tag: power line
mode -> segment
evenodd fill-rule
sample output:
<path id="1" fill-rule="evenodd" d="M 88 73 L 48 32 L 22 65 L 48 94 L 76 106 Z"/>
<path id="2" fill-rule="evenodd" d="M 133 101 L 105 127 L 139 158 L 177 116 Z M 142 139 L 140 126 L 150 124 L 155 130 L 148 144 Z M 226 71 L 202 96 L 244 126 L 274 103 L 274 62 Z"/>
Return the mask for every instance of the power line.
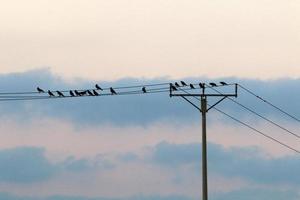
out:
<path id="1" fill-rule="evenodd" d="M 279 111 L 293 119 L 299 122 L 300 122 L 300 119 L 293 115 L 285 111 L 281 108 L 275 105 L 269 101 L 256 94 L 249 89 L 248 89 L 245 87 L 239 84 L 237 85 L 245 91 L 262 101 L 267 104 Z"/>
<path id="2" fill-rule="evenodd" d="M 280 141 L 270 136 L 255 128 L 230 115 L 215 107 L 212 109 L 214 109 L 230 118 L 235 121 L 243 125 L 256 132 L 257 133 L 258 133 L 271 140 L 287 148 L 297 153 L 300 153 L 300 151 Z"/>
<path id="3" fill-rule="evenodd" d="M 292 147 L 287 144 L 284 143 L 279 140 L 274 138 L 275 137 L 270 136 L 267 134 L 261 131 L 246 123 L 230 115 L 219 109 L 215 107 L 211 107 L 214 109 L 230 118 L 235 121 L 245 126 L 259 134 L 260 134 L 265 137 L 285 147 L 297 153 L 300 153 L 300 151 Z M 180 90 L 186 93 L 186 94 L 190 94 L 190 93 L 180 88 Z M 194 98 L 199 101 L 201 100 L 197 97 L 195 96 L 191 96 Z"/>
<path id="4" fill-rule="evenodd" d="M 300 135 L 297 134 L 292 131 L 290 131 L 290 130 L 275 122 L 262 115 L 250 108 L 229 97 L 228 98 L 228 99 L 241 107 L 248 111 L 265 120 L 286 132 L 298 138 L 299 139 L 300 139 Z M 213 90 L 221 94 L 223 94 L 220 91 L 212 87 L 209 87 Z"/>

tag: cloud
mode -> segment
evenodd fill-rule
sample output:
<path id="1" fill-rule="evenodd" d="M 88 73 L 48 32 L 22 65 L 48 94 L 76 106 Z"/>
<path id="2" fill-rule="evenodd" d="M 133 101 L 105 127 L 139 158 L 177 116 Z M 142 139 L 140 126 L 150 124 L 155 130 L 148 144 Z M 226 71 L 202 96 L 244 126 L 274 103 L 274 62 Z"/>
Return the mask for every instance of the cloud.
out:
<path id="1" fill-rule="evenodd" d="M 287 199 L 292 200 L 298 200 L 300 196 L 298 192 L 293 190 L 283 189 L 257 188 L 253 188 L 255 189 L 243 189 L 226 193 L 222 193 L 217 195 L 212 195 L 211 199 L 216 200 L 237 200 L 241 199 L 246 200 L 264 200 L 268 199 L 277 200 Z"/>
<path id="2" fill-rule="evenodd" d="M 19 147 L 19 148 L 3 150 L 0 151 L 0 181 L 5 182 L 30 183 L 30 182 L 43 181 L 48 179 L 57 172 L 58 168 L 47 160 L 44 155 L 45 151 L 41 148 L 31 147 Z"/>
<path id="3" fill-rule="evenodd" d="M 208 163 L 209 171 L 219 174 L 226 177 L 240 177 L 257 183 L 272 184 L 281 184 L 300 185 L 300 178 L 297 174 L 300 163 L 300 159 L 295 156 L 288 156 L 277 158 L 271 158 L 265 157 L 264 153 L 259 149 L 255 147 L 248 147 L 240 148 L 234 147 L 226 149 L 219 145 L 209 143 L 208 148 Z M 196 143 L 186 144 L 172 144 L 165 142 L 159 143 L 161 144 L 156 145 L 153 151 L 153 161 L 163 166 L 172 167 L 188 165 L 195 165 L 197 170 L 201 160 L 201 145 Z"/>
<path id="4" fill-rule="evenodd" d="M 155 122 L 161 121 L 165 121 L 174 125 L 198 122 L 199 114 L 195 109 L 185 102 L 177 98 L 169 98 L 168 94 L 154 94 L 156 95 L 132 96 L 105 97 L 93 98 L 82 98 L 70 99 L 30 101 L 22 102 L 0 102 L 0 116 L 7 118 L 16 118 L 20 121 L 27 121 L 35 118 L 46 117 L 71 120 L 75 124 L 79 123 L 81 124 L 92 125 L 110 123 L 121 126 L 126 125 L 148 125 Z M 105 87 L 114 86 L 122 86 L 164 82 L 171 82 L 175 81 L 167 78 L 147 79 L 142 79 L 126 78 L 111 82 L 101 81 L 79 80 L 67 81 L 53 74 L 47 68 L 20 73 L 4 74 L 0 75 L 0 84 L 5 88 L 1 91 L 34 91 L 37 86 L 47 89 L 55 90 L 59 89 L 80 88 L 92 88 L 96 82 Z M 299 105 L 300 97 L 294 91 L 299 91 L 300 79 L 284 79 L 265 81 L 250 79 L 238 79 L 229 77 L 224 79 L 229 82 L 237 82 L 257 93 L 296 116 L 300 116 L 300 109 Z M 280 121 L 292 121 L 254 97 L 250 95 L 243 90 L 239 88 L 239 96 L 237 100 L 264 115 L 274 117 Z M 218 105 L 218 107 L 241 118 L 250 119 L 254 117 L 240 107 L 227 100 Z M 204 77 L 186 78 L 186 82 L 197 82 L 201 81 L 208 82 L 222 80 L 220 79 L 210 80 Z M 286 100 L 288 96 L 288 104 L 283 104 Z M 212 98 L 209 102 L 213 103 Z"/>

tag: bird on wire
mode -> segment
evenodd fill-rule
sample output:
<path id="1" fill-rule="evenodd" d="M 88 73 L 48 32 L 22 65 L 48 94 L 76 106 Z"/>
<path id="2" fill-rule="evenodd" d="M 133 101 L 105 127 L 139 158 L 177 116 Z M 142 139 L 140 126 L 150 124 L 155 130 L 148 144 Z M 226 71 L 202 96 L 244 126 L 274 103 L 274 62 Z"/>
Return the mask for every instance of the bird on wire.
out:
<path id="1" fill-rule="evenodd" d="M 80 93 L 80 96 L 83 96 L 87 94 L 87 91 L 78 92 Z"/>
<path id="2" fill-rule="evenodd" d="M 37 90 L 39 93 L 43 93 L 46 92 L 42 89 L 38 87 L 37 86 Z"/>
<path id="3" fill-rule="evenodd" d="M 177 91 L 177 89 L 171 82 L 170 84 L 170 89 L 173 91 Z"/>
<path id="4" fill-rule="evenodd" d="M 181 81 L 182 86 L 187 86 L 187 84 L 183 81 Z"/>
<path id="5" fill-rule="evenodd" d="M 215 83 L 211 83 L 213 82 L 209 83 L 212 87 L 216 87 L 218 85 Z"/>
<path id="6" fill-rule="evenodd" d="M 190 84 L 190 88 L 192 89 L 196 89 L 195 88 L 193 84 Z"/>
<path id="7" fill-rule="evenodd" d="M 229 84 L 225 83 L 227 82 L 222 81 L 219 83 L 224 86 Z"/>
<path id="8" fill-rule="evenodd" d="M 90 96 L 94 96 L 94 94 L 89 90 L 87 90 L 87 92 Z"/>
<path id="9" fill-rule="evenodd" d="M 48 89 L 48 93 L 50 97 L 55 97 L 55 95 L 49 90 Z"/>
<path id="10" fill-rule="evenodd" d="M 146 88 L 147 87 L 143 87 L 142 89 L 143 93 L 147 93 Z"/>
<path id="11" fill-rule="evenodd" d="M 112 95 L 117 95 L 117 92 L 111 87 L 110 86 L 110 91 Z"/>
<path id="12" fill-rule="evenodd" d="M 200 88 L 203 89 L 205 88 L 205 83 L 199 83 Z"/>
<path id="13" fill-rule="evenodd" d="M 65 97 L 63 93 L 59 91 L 56 91 L 59 97 Z"/>
<path id="14" fill-rule="evenodd" d="M 175 86 L 178 87 L 180 87 L 180 85 L 176 82 L 175 81 Z"/>
<path id="15" fill-rule="evenodd" d="M 70 90 L 70 92 L 69 90 L 70 96 L 74 97 L 76 95 L 73 93 L 74 92 Z"/>
<path id="16" fill-rule="evenodd" d="M 74 91 L 77 96 L 82 96 L 81 93 L 76 90 L 74 90 Z"/>
<path id="17" fill-rule="evenodd" d="M 99 96 L 99 93 L 95 90 L 93 90 L 93 94 L 96 96 Z"/>
<path id="18" fill-rule="evenodd" d="M 99 90 L 103 91 L 103 89 L 97 84 L 96 83 L 95 87 L 98 91 Z"/>

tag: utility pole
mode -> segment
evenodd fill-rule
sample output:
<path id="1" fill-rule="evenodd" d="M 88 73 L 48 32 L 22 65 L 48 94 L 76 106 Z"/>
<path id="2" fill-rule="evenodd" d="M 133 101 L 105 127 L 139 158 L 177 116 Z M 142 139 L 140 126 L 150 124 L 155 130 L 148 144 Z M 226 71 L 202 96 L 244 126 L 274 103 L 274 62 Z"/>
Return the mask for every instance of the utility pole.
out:
<path id="1" fill-rule="evenodd" d="M 208 200 L 208 196 L 207 165 L 207 148 L 206 127 L 206 113 L 211 109 L 224 100 L 228 97 L 237 97 L 237 84 L 224 85 L 216 86 L 209 86 L 204 83 L 200 83 L 199 85 L 202 91 L 197 94 L 198 93 L 194 94 L 188 92 L 182 88 L 178 87 L 176 87 L 172 84 L 170 84 L 170 97 L 181 97 L 201 112 L 202 120 L 202 200 Z M 234 93 L 225 94 L 219 93 L 206 93 L 206 88 L 215 87 L 227 86 L 231 86 L 233 85 L 234 87 Z M 208 108 L 206 107 L 210 104 L 207 103 L 208 97 L 218 97 L 222 98 L 220 99 Z M 200 101 L 200 108 L 190 100 L 189 101 L 188 97 L 193 97 Z M 200 99 L 198 98 L 201 97 Z"/>

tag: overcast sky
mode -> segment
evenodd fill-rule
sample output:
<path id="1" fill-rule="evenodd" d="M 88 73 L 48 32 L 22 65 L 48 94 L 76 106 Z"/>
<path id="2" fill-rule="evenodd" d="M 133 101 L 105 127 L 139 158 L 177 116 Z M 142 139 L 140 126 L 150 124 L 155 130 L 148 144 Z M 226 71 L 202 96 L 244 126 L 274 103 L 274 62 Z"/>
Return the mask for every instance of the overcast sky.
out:
<path id="1" fill-rule="evenodd" d="M 45 89 L 91 88 L 97 83 L 105 87 L 149 83 L 168 82 L 183 79 L 189 82 L 225 80 L 229 82 L 238 82 L 300 119 L 300 34 L 300 2 L 295 0 L 227 0 L 148 0 L 46 0 L 8 1 L 0 0 L 0 79 L 1 91 L 32 91 L 38 86 Z M 121 96 L 46 101 L 0 102 L 0 200 L 181 200 L 195 200 L 201 198 L 201 129 L 199 112 L 180 99 L 169 98 L 168 94 L 153 95 L 120 97 Z M 208 116 L 208 135 L 209 195 L 212 200 L 249 200 L 281 199 L 300 200 L 299 155 L 271 141 L 211 110 Z M 227 100 L 219 108 L 248 123 L 260 130 L 298 149 L 300 141 L 294 137 L 255 116 Z M 283 115 L 241 89 L 237 100 L 299 135 L 299 122 Z"/>
<path id="2" fill-rule="evenodd" d="M 61 76 L 111 80 L 123 77 L 155 77 L 160 76 L 183 77 L 194 75 L 200 76 L 205 75 L 213 77 L 228 76 L 237 76 L 259 78 L 300 77 L 299 63 L 300 43 L 300 2 L 296 0 L 283 1 L 279 0 L 230 0 L 226 1 L 218 0 L 213 1 L 205 0 L 112 0 L 108 1 L 102 0 L 33 0 L 22 1 L 16 0 L 7 1 L 1 0 L 0 17 L 0 65 L 2 73 L 25 70 L 48 66 L 54 72 Z"/>

